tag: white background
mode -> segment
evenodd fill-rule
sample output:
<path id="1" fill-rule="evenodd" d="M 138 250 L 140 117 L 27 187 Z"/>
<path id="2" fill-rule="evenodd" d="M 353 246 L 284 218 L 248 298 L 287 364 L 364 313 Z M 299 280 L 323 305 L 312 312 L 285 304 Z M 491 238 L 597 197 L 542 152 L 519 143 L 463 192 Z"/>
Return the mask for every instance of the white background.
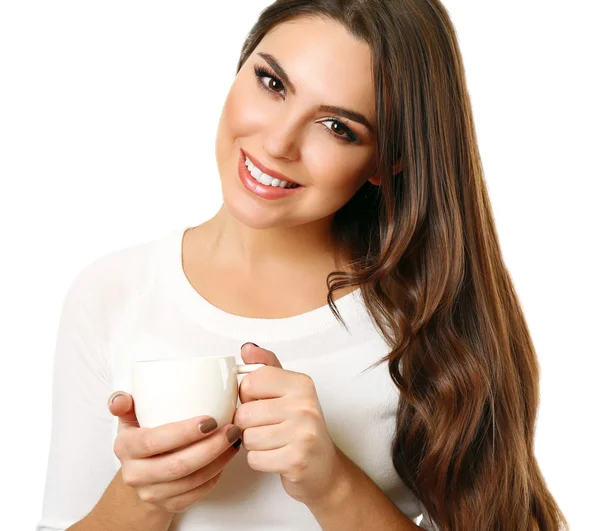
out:
<path id="1" fill-rule="evenodd" d="M 2 438 L 3 484 L 11 490 L 1 498 L 2 530 L 32 530 L 40 517 L 51 422 L 51 379 L 55 336 L 63 297 L 77 272 L 103 253 L 161 236 L 174 228 L 195 225 L 213 216 L 221 204 L 221 188 L 214 155 L 215 132 L 223 101 L 233 80 L 241 43 L 266 1 L 204 2 L 62 2 L 0 1 L 0 343 L 3 416 Z M 598 202 L 599 43 L 593 2 L 446 0 L 459 36 L 483 161 L 504 257 L 523 305 L 542 369 L 541 396 L 535 444 L 536 454 L 549 487 L 569 519 L 573 530 L 587 531 L 596 525 L 599 499 L 597 370 L 598 366 L 599 229 Z"/>

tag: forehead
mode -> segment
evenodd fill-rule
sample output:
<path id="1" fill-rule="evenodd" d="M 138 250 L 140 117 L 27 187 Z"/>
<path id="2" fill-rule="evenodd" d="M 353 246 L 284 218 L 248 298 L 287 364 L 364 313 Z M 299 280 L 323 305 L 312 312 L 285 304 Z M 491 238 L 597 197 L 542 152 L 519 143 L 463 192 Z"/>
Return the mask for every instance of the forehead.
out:
<path id="1" fill-rule="evenodd" d="M 321 103 L 342 106 L 349 106 L 373 119 L 375 113 L 371 50 L 367 43 L 358 39 L 350 33 L 339 23 L 323 18 L 303 16 L 280 24 L 268 32 L 263 38 L 253 53 L 266 52 L 276 57 L 284 68 L 297 90 L 298 97 L 315 99 L 315 103 Z"/>

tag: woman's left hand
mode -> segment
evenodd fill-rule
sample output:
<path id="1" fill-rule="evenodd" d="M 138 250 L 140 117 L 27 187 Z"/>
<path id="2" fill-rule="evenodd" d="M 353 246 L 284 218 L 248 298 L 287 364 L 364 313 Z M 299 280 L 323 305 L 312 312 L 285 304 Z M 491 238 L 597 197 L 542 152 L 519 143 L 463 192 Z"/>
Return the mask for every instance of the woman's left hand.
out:
<path id="1" fill-rule="evenodd" d="M 280 474 L 283 487 L 290 497 L 305 504 L 320 503 L 333 493 L 341 476 L 343 465 L 336 446 L 329 435 L 313 381 L 308 375 L 283 369 L 274 353 L 247 342 L 241 352 L 244 363 L 263 363 L 267 365 L 244 376 L 240 385 L 240 400 L 242 404 L 236 411 L 233 422 L 242 430 L 243 445 L 248 450 L 247 459 L 249 466 L 254 470 Z"/>

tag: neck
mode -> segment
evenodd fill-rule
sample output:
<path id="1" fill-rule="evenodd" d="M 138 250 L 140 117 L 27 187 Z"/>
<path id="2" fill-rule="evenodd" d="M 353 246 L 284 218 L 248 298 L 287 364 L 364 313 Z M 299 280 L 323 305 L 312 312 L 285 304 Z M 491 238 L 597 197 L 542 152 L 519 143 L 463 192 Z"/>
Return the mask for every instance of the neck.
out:
<path id="1" fill-rule="evenodd" d="M 211 260 L 214 265 L 229 268 L 233 265 L 241 272 L 251 274 L 272 271 L 282 272 L 291 271 L 314 270 L 315 266 L 333 270 L 341 266 L 345 261 L 340 258 L 336 261 L 336 252 L 333 246 L 330 233 L 331 225 L 331 217 L 299 226 L 258 229 L 246 226 L 230 215 L 224 203 L 216 215 L 201 226 L 206 249 L 210 249 Z"/>

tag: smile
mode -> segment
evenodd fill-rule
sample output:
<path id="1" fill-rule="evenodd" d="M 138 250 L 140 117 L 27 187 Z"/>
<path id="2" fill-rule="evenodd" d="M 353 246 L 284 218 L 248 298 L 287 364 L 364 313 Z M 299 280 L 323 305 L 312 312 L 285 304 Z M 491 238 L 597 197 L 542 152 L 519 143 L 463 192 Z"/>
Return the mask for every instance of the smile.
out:
<path id="1" fill-rule="evenodd" d="M 275 171 L 270 170 L 265 167 L 258 161 L 252 157 L 247 155 L 242 149 L 240 153 L 238 168 L 238 173 L 241 181 L 245 188 L 251 192 L 265 199 L 278 199 L 293 195 L 306 188 L 305 187 L 288 179 L 283 175 Z"/>
<path id="2" fill-rule="evenodd" d="M 294 188 L 299 187 L 299 185 L 285 180 L 282 181 L 276 178 L 272 177 L 266 173 L 264 173 L 255 166 L 250 159 L 246 156 L 245 160 L 245 164 L 248 169 L 251 176 L 263 185 L 284 188 Z"/>

